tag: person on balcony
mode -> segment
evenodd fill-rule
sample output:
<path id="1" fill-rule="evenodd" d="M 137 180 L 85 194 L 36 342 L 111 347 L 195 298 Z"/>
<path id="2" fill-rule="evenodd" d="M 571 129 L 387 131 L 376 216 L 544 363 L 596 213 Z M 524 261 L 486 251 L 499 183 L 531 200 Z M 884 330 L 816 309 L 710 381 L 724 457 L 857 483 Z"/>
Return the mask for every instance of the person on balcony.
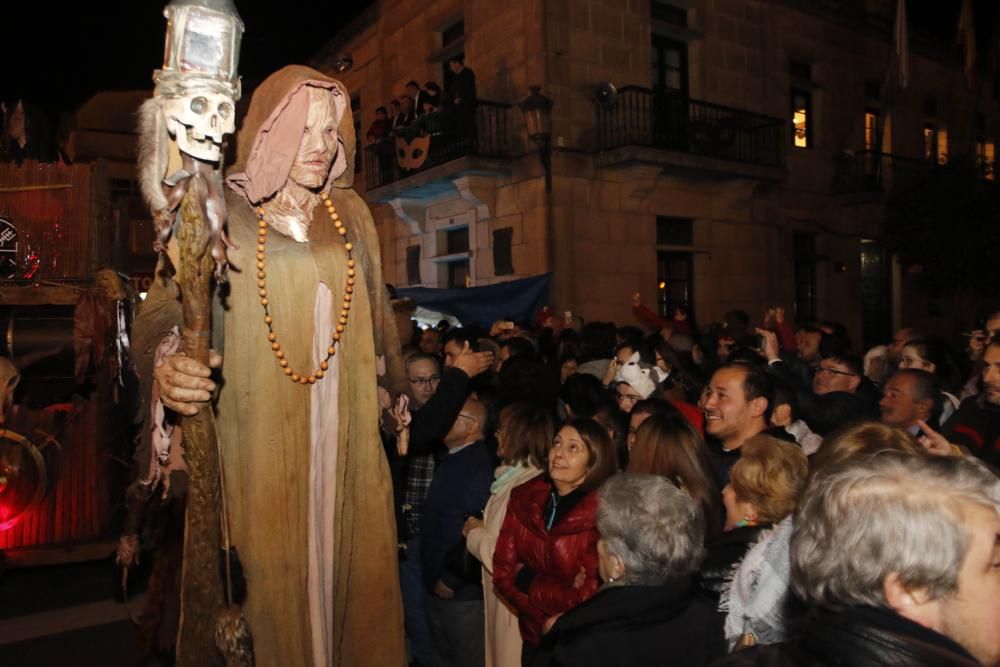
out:
<path id="1" fill-rule="evenodd" d="M 404 129 L 410 125 L 416 120 L 417 116 L 414 105 L 414 99 L 407 95 L 402 95 L 398 101 L 401 109 L 395 120 L 394 131 L 398 132 Z"/>
<path id="2" fill-rule="evenodd" d="M 421 99 L 423 105 L 430 104 L 434 111 L 440 111 L 441 109 L 444 96 L 441 88 L 435 81 L 429 81 L 424 84 L 424 90 Z"/>
<path id="3" fill-rule="evenodd" d="M 475 110 L 477 103 L 476 81 L 474 72 L 464 65 L 464 58 L 456 56 L 449 60 L 449 68 L 453 75 L 446 96 L 446 105 L 451 111 L 455 120 L 455 126 L 459 140 L 469 142 L 470 146 L 474 146 L 476 137 Z"/>
<path id="4" fill-rule="evenodd" d="M 386 136 L 389 130 L 390 121 L 387 109 L 383 106 L 376 108 L 376 117 L 370 126 L 367 132 L 367 137 L 371 139 L 370 143 L 376 143 Z"/>

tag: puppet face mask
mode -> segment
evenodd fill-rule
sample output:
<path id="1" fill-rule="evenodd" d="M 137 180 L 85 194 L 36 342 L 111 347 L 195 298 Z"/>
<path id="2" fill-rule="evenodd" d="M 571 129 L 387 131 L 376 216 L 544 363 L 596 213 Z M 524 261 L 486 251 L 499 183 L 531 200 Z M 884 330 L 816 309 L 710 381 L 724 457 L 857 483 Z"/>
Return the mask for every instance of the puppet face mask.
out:
<path id="1" fill-rule="evenodd" d="M 203 90 L 196 90 L 183 97 L 171 97 L 164 101 L 163 110 L 167 120 L 167 129 L 183 153 L 208 162 L 217 162 L 220 158 L 222 144 L 224 135 L 233 133 L 235 126 L 234 104 L 231 97 L 220 93 Z"/>

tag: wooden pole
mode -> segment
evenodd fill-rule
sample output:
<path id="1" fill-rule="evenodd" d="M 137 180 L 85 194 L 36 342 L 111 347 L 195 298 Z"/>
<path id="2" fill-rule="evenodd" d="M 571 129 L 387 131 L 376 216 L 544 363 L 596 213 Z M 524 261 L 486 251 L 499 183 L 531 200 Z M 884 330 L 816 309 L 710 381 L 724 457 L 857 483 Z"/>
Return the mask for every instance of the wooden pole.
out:
<path id="1" fill-rule="evenodd" d="M 223 658 L 214 642 L 215 621 L 224 607 L 225 594 L 219 568 L 221 543 L 220 510 L 221 506 L 220 465 L 214 417 L 211 405 L 205 405 L 194 417 L 184 417 L 182 423 L 184 446 L 189 476 L 181 582 L 181 610 L 176 663 L 179 667 L 198 667 L 223 664 Z M 221 179 L 221 175 L 209 165 L 185 156 L 185 168 L 193 173 L 179 212 L 178 242 L 180 258 L 176 279 L 181 291 L 183 317 L 182 348 L 186 355 L 208 365 L 211 337 L 211 292 L 215 263 L 211 255 L 210 229 L 203 204 L 207 196 L 207 179 Z"/>

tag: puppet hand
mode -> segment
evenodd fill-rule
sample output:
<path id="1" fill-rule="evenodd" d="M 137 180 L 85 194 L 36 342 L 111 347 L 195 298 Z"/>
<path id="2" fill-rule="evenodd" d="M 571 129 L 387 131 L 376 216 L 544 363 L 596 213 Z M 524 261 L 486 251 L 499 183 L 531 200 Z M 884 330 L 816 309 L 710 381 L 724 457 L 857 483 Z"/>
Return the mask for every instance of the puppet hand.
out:
<path id="1" fill-rule="evenodd" d="M 210 367 L 205 365 L 180 353 L 166 356 L 154 370 L 154 378 L 158 386 L 160 398 L 166 406 L 185 416 L 194 416 L 211 398 L 211 394 L 216 388 L 216 384 L 210 379 L 211 369 L 221 367 L 222 357 L 213 351 L 210 354 Z"/>

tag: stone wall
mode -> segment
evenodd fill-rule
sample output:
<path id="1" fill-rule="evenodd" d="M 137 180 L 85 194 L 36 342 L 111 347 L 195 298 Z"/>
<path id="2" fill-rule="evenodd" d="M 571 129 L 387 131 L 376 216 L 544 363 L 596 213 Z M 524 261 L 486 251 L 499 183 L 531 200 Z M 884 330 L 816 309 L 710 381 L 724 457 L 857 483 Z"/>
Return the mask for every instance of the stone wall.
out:
<path id="1" fill-rule="evenodd" d="M 650 0 L 398 0 L 380 3 L 376 20 L 346 44 L 356 64 L 342 79 L 362 96 L 362 130 L 372 122 L 375 107 L 403 93 L 406 80 L 441 80 L 440 30 L 461 17 L 465 24 L 465 61 L 476 73 L 480 97 L 514 104 L 535 83 L 553 100 L 552 192 L 546 194 L 539 162 L 514 110 L 515 147 L 502 175 L 454 174 L 468 180 L 447 195 L 397 206 L 374 204 L 388 281 L 406 285 L 406 247 L 421 244 L 421 284 L 438 285 L 438 231 L 456 218 L 469 225 L 473 284 L 487 284 L 554 270 L 554 308 L 574 310 L 585 318 L 630 322 L 630 295 L 638 290 L 651 305 L 657 289 L 656 216 L 692 218 L 695 241 L 689 249 L 694 261 L 694 307 L 700 323 L 706 323 L 737 307 L 755 318 L 774 301 L 791 309 L 795 292 L 792 236 L 798 231 L 816 235 L 817 315 L 842 321 L 860 338 L 860 240 L 879 236 L 881 213 L 878 201 L 834 194 L 834 155 L 864 148 L 864 112 L 872 105 L 891 117 L 884 149 L 903 156 L 923 157 L 923 125 L 930 121 L 948 130 L 951 153 L 965 153 L 971 145 L 975 91 L 968 88 L 958 68 L 931 56 L 927 45 L 911 35 L 910 87 L 891 90 L 881 101 L 865 99 L 865 82 L 885 80 L 889 59 L 890 3 L 868 3 L 884 13 L 861 23 L 791 0 L 686 0 L 677 4 L 688 8 L 686 28 L 672 28 L 651 20 Z M 591 98 L 594 83 L 651 86 L 651 32 L 664 32 L 688 43 L 688 85 L 693 98 L 786 120 L 785 174 L 776 180 L 753 177 L 736 170 L 709 175 L 632 160 L 599 168 L 594 157 L 596 112 Z M 812 93 L 813 144 L 805 150 L 791 147 L 789 90 L 794 82 Z M 514 275 L 497 277 L 492 256 L 492 233 L 511 227 Z M 979 106 L 988 136 L 996 137 L 997 102 L 985 93 Z M 791 59 L 811 64 L 811 82 L 792 81 L 789 66 Z M 936 113 L 925 112 L 928 96 L 936 102 Z"/>

